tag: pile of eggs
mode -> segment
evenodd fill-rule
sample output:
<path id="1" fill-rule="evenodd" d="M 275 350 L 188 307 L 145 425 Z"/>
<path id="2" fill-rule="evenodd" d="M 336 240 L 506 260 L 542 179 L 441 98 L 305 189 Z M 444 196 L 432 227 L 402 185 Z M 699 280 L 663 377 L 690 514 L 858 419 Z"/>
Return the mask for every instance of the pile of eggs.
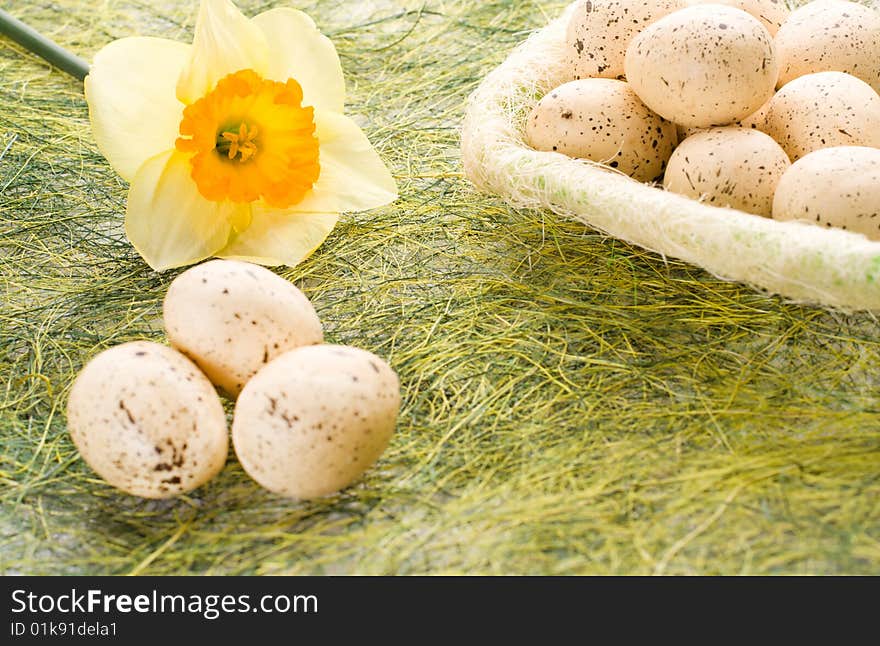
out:
<path id="1" fill-rule="evenodd" d="M 782 0 L 580 0 L 573 9 L 566 34 L 568 81 L 546 94 L 527 117 L 525 137 L 531 147 L 604 164 L 643 182 L 662 182 L 665 189 L 720 207 L 728 207 L 777 220 L 802 220 L 827 227 L 841 227 L 880 240 L 880 11 L 846 0 L 817 0 L 791 12 Z"/>
<path id="2" fill-rule="evenodd" d="M 292 284 L 263 267 L 239 261 L 213 260 L 185 271 L 171 283 L 164 301 L 164 322 L 171 347 L 146 341 L 129 342 L 101 352 L 82 369 L 71 387 L 67 405 L 68 430 L 83 459 L 112 486 L 144 498 L 168 498 L 197 488 L 220 472 L 226 461 L 230 437 L 218 388 L 236 401 L 231 434 L 236 455 L 245 471 L 263 487 L 285 496 L 304 500 L 330 494 L 350 485 L 380 457 L 393 434 L 400 402 L 399 379 L 385 361 L 367 351 L 347 346 L 323 344 L 323 327 L 309 299 Z"/>

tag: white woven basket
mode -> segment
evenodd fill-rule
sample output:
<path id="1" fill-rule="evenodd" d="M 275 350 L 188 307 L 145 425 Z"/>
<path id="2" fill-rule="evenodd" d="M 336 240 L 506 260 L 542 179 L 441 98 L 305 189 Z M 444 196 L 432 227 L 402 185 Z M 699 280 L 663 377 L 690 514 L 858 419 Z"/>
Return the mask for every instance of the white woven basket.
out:
<path id="1" fill-rule="evenodd" d="M 845 310 L 880 310 L 880 242 L 873 242 L 856 233 L 795 222 L 780 222 L 730 209 L 713 207 L 634 180 L 593 163 L 572 159 L 558 153 L 534 151 L 524 143 L 522 135 L 525 117 L 540 97 L 563 81 L 563 55 L 565 28 L 572 5 L 556 20 L 521 44 L 501 65 L 490 73 L 468 100 L 462 135 L 462 156 L 466 175 L 481 190 L 499 195 L 514 207 L 545 207 L 565 217 L 573 217 L 607 234 L 661 254 L 696 264 L 722 279 L 739 281 L 794 301 L 825 305 Z"/>

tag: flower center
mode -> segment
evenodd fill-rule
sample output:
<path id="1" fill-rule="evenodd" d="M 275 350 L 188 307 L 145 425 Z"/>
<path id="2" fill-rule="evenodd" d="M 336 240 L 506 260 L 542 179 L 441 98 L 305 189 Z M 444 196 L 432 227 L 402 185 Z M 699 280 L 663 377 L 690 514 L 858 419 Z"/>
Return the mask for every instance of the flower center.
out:
<path id="1" fill-rule="evenodd" d="M 216 144 L 216 148 L 219 153 L 226 154 L 231 161 L 239 157 L 241 162 L 245 162 L 256 154 L 258 149 L 255 141 L 258 133 L 258 128 L 255 126 L 248 127 L 246 123 L 242 122 L 237 131 L 230 131 L 228 130 L 220 132 Z"/>
<path id="2" fill-rule="evenodd" d="M 176 146 L 182 152 L 190 153 L 191 175 L 201 195 L 212 201 L 252 202 L 260 199 L 273 208 L 287 208 L 300 202 L 320 176 L 318 140 L 315 135 L 314 111 L 312 107 L 302 107 L 302 89 L 293 78 L 284 83 L 265 80 L 252 70 L 241 70 L 220 80 L 212 91 L 184 109 Z"/>

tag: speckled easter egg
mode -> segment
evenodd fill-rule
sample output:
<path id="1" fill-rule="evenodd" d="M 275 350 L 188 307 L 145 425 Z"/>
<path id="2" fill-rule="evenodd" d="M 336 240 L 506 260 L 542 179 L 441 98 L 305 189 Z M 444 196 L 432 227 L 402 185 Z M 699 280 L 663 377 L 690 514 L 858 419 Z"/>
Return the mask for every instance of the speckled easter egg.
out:
<path id="1" fill-rule="evenodd" d="M 837 227 L 862 234 L 873 240 L 880 240 L 880 149 L 865 147 L 836 147 L 822 149 L 808 154 L 793 164 L 783 177 L 778 186 L 773 208 L 773 218 L 780 220 L 800 220 L 826 227 Z"/>
<path id="2" fill-rule="evenodd" d="M 839 146 L 861 146 L 880 147 L 880 97 L 868 84 L 848 74 L 837 72 L 822 72 L 798 77 L 780 89 L 769 103 L 763 129 L 781 145 L 793 162 L 813 151 L 823 148 Z"/>
<path id="3" fill-rule="evenodd" d="M 557 152 L 573 157 L 603 163 L 641 181 L 651 181 L 661 178 L 667 161 L 677 141 L 675 126 L 648 109 L 625 82 L 611 79 L 584 79 L 567 83 L 555 89 L 541 99 L 528 117 L 526 124 L 526 140 L 535 150 Z"/>
<path id="4" fill-rule="evenodd" d="M 706 4 L 719 4 L 733 7 L 745 11 L 759 20 L 772 36 L 776 34 L 781 25 L 787 20 L 791 12 L 784 0 L 692 0 L 691 5 Z"/>
<path id="5" fill-rule="evenodd" d="M 235 451 L 245 471 L 256 481 L 270 491 L 293 498 L 306 499 L 328 495 L 351 484 L 378 459 L 387 446 L 394 429 L 400 404 L 400 391 L 398 377 L 384 360 L 364 350 L 345 346 L 320 345 L 296 349 L 282 355 L 260 370 L 246 385 L 236 403 L 232 433 Z"/>
<path id="6" fill-rule="evenodd" d="M 664 179 L 665 189 L 696 199 L 702 199 L 714 206 L 729 207 L 766 217 L 771 217 L 774 193 L 779 180 L 790 165 L 789 159 L 781 148 L 772 138 L 760 131 L 736 127 L 712 128 L 696 134 L 681 143 L 671 157 Z"/>
<path id="7" fill-rule="evenodd" d="M 131 494 L 147 498 L 166 498 L 190 491 L 205 483 L 221 470 L 227 457 L 228 435 L 224 410 L 213 386 L 191 361 L 170 347 L 148 342 L 131 342 L 105 350 L 88 362 L 72 384 L 67 407 L 68 428 L 74 443 L 85 461 L 109 484 Z"/>
<path id="8" fill-rule="evenodd" d="M 572 13 L 567 28 L 566 37 L 569 59 L 569 79 L 596 78 L 622 78 L 624 74 L 624 60 L 627 47 L 633 38 L 642 30 L 660 18 L 686 6 L 688 0 L 580 0 Z"/>
<path id="9" fill-rule="evenodd" d="M 780 74 L 778 83 L 780 87 L 798 77 L 815 72 L 830 71 L 846 72 L 863 80 L 880 94 L 880 11 L 856 3 L 843 0 L 816 0 L 794 11 L 776 35 L 776 43 L 780 65 Z"/>
<path id="10" fill-rule="evenodd" d="M 169 286 L 163 305 L 164 320 L 169 342 L 196 362 L 209 378 L 231 396 L 237 396 L 248 379 L 273 358 L 293 348 L 321 343 L 323 339 L 322 325 L 311 303 L 296 286 L 264 267 L 244 262 L 229 260 L 214 260 L 196 266 L 180 274 Z"/>
<path id="11" fill-rule="evenodd" d="M 772 96 L 778 75 L 778 69 L 773 40 L 766 28 L 755 18 L 742 10 L 715 4 L 706 4 L 682 9 L 659 20 L 637 35 L 628 47 L 625 63 L 626 77 L 632 88 L 647 106 L 665 118 L 686 127 L 704 127 L 734 123 L 755 112 Z"/>

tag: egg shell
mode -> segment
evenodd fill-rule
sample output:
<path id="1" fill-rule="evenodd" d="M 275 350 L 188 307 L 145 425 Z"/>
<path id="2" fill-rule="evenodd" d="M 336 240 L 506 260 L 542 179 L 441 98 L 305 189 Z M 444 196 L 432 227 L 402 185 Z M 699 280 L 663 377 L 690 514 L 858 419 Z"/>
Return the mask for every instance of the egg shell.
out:
<path id="1" fill-rule="evenodd" d="M 763 130 L 769 105 L 769 99 L 760 109 L 735 124 L 730 124 L 743 128 L 750 129 Z M 710 128 L 687 127 L 676 123 L 678 138 L 680 142 L 693 135 L 700 132 L 704 132 Z"/>
<path id="2" fill-rule="evenodd" d="M 689 137 L 700 132 L 703 132 L 707 130 L 707 128 L 694 127 L 689 127 L 676 124 L 677 137 L 679 142 L 683 141 Z"/>
<path id="3" fill-rule="evenodd" d="M 848 74 L 837 72 L 820 72 L 799 77 L 782 87 L 768 104 L 763 130 L 778 141 L 793 162 L 809 153 L 822 148 L 840 146 L 859 146 L 880 147 L 880 96 L 866 83 Z"/>
<path id="4" fill-rule="evenodd" d="M 738 124 L 741 127 L 749 129 L 754 129 L 763 131 L 765 126 L 766 120 L 772 96 L 760 109 L 740 121 Z"/>
<path id="5" fill-rule="evenodd" d="M 68 430 L 83 459 L 109 484 L 128 493 L 145 498 L 167 498 L 195 489 L 209 480 L 222 469 L 228 453 L 228 434 L 224 410 L 214 387 L 190 360 L 169 347 L 149 342 L 137 341 L 110 348 L 91 359 L 74 380 L 67 403 Z"/>
<path id="6" fill-rule="evenodd" d="M 555 151 L 573 157 L 604 163 L 640 181 L 652 181 L 661 178 L 666 164 L 677 141 L 675 125 L 663 119 L 648 109 L 625 82 L 609 79 L 583 79 L 561 85 L 542 98 L 531 112 L 526 123 L 526 140 L 534 148 L 541 151 Z"/>
<path id="7" fill-rule="evenodd" d="M 280 356 L 263 368 L 246 385 L 236 403 L 232 433 L 236 454 L 246 472 L 263 487 L 284 496 L 300 499 L 308 499 L 331 494 L 351 484 L 375 462 L 386 448 L 394 429 L 400 403 L 399 379 L 385 361 L 365 350 L 339 345 L 321 345 L 296 349 Z"/>
<path id="8" fill-rule="evenodd" d="M 686 6 L 688 0 L 654 0 L 650 1 L 624 0 L 581 0 L 571 14 L 566 33 L 569 73 L 569 80 L 589 78 L 622 78 L 624 74 L 624 61 L 627 46 L 635 35 L 660 18 Z"/>
<path id="9" fill-rule="evenodd" d="M 779 145 L 770 137 L 759 131 L 732 126 L 710 129 L 693 135 L 680 144 L 671 157 L 664 179 L 665 189 L 696 199 L 703 198 L 710 205 L 728 207 L 767 217 L 771 217 L 774 192 L 780 179 L 790 165 L 789 159 Z"/>
<path id="10" fill-rule="evenodd" d="M 647 106 L 665 118 L 686 127 L 703 127 L 729 125 L 754 113 L 772 96 L 778 75 L 778 67 L 772 38 L 766 28 L 755 18 L 742 10 L 717 4 L 705 4 L 683 9 L 658 20 L 633 39 L 628 48 L 625 63 L 626 77 L 632 88 Z"/>
<path id="11" fill-rule="evenodd" d="M 201 264 L 182 273 L 169 286 L 163 307 L 166 332 L 172 345 L 196 362 L 212 382 L 234 397 L 238 395 L 245 383 L 264 365 L 280 354 L 297 347 L 321 343 L 323 339 L 322 325 L 311 303 L 297 287 L 264 267 L 234 260 L 215 260 Z"/>
<path id="12" fill-rule="evenodd" d="M 868 83 L 876 92 L 880 93 L 880 11 L 856 3 L 843 0 L 816 0 L 794 11 L 778 32 L 775 39 L 780 63 L 780 75 L 778 81 L 780 87 L 801 76 L 817 72 L 828 71 L 846 72 Z"/>
<path id="13" fill-rule="evenodd" d="M 773 218 L 779 220 L 800 220 L 824 227 L 837 227 L 862 234 L 873 240 L 880 240 L 880 149 L 865 147 L 847 147 L 822 148 L 805 156 L 793 164 L 779 182 L 773 207 Z"/>
<path id="14" fill-rule="evenodd" d="M 781 25 L 785 22 L 792 12 L 783 0 L 693 0 L 690 5 L 709 4 L 717 4 L 729 6 L 745 11 L 759 20 L 772 36 L 776 34 Z"/>

